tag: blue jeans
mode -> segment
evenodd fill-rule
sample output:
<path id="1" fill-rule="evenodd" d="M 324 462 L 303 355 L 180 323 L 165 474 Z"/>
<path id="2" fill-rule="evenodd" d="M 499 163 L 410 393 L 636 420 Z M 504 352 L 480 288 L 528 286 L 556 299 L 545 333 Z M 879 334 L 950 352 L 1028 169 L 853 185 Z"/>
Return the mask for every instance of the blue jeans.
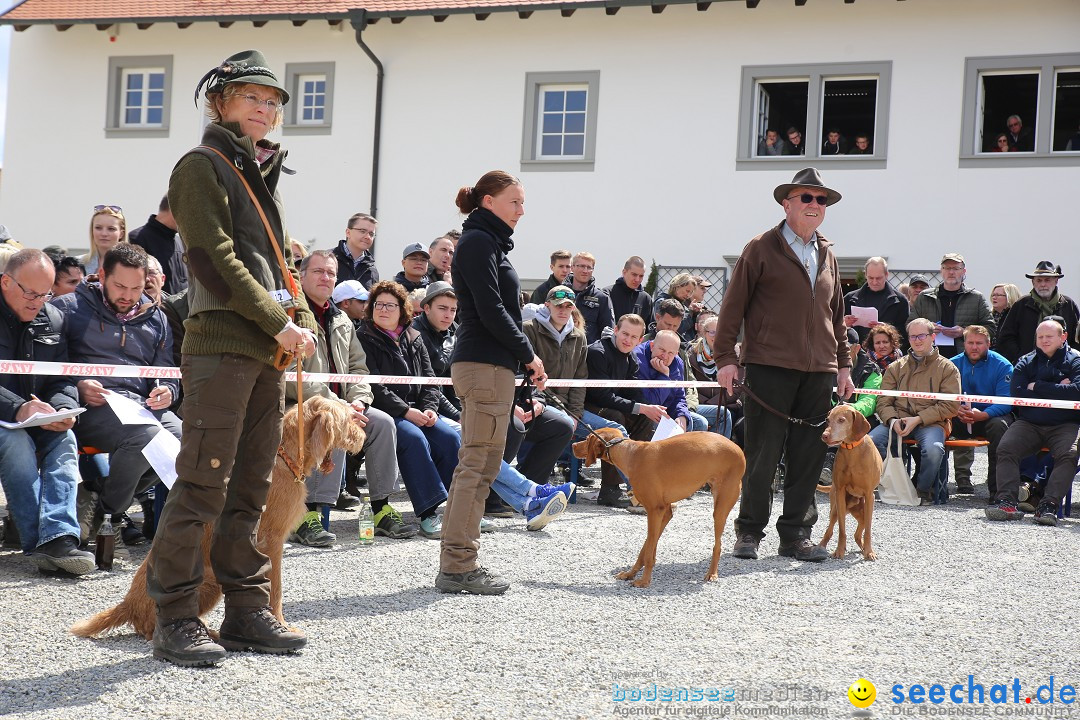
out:
<path id="1" fill-rule="evenodd" d="M 34 428 L 29 430 L 12 430 L 0 429 L 0 476 L 10 515 L 14 516 L 24 552 L 30 552 L 40 545 L 65 535 L 80 539 L 80 529 L 76 519 L 76 501 L 79 478 L 76 442 L 72 431 L 55 432 Z"/>
<path id="2" fill-rule="evenodd" d="M 707 431 L 708 427 L 708 421 L 704 416 L 694 411 L 690 411 L 690 422 L 687 431 Z"/>
<path id="3" fill-rule="evenodd" d="M 918 426 L 908 436 L 916 441 L 916 445 L 921 456 L 919 473 L 916 484 L 919 491 L 928 493 L 932 491 L 939 474 L 945 454 L 945 432 L 940 426 Z M 886 446 L 888 441 L 889 431 L 886 424 L 881 424 L 871 430 L 870 436 L 883 459 L 886 457 Z"/>
<path id="4" fill-rule="evenodd" d="M 581 441 L 588 437 L 590 428 L 594 430 L 602 428 L 615 428 L 626 438 L 627 432 L 624 426 L 614 421 L 609 420 L 584 409 L 582 416 L 583 422 L 578 422 L 574 430 L 573 441 Z M 568 462 L 572 457 L 572 450 L 568 445 L 563 456 Z M 611 465 L 623 482 L 628 483 L 626 476 L 613 465 Z"/>
<path id="5" fill-rule="evenodd" d="M 727 438 L 731 439 L 732 421 L 730 411 L 717 405 L 705 404 L 700 404 L 695 412 L 702 417 L 706 419 L 709 427 L 715 432 L 723 434 Z M 693 429 L 697 430 L 699 428 L 695 427 Z"/>
<path id="6" fill-rule="evenodd" d="M 438 506 L 447 499 L 447 489 L 450 485 L 457 462 L 460 445 L 460 435 L 441 417 L 433 426 L 421 428 L 403 417 L 395 419 L 397 434 L 397 455 L 399 470 L 417 515 Z"/>
<path id="7" fill-rule="evenodd" d="M 502 500 L 519 512 L 523 514 L 525 505 L 530 499 L 530 490 L 537 485 L 504 461 L 501 464 L 499 472 L 492 485 L 492 490 L 497 493 Z"/>

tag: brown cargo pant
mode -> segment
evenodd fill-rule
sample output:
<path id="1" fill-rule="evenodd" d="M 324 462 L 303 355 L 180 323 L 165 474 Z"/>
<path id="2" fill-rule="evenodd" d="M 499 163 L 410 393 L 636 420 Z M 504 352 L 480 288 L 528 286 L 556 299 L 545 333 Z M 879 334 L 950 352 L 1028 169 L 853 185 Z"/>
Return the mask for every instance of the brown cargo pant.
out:
<path id="1" fill-rule="evenodd" d="M 241 355 L 229 353 L 204 356 L 183 355 L 181 366 L 184 395 L 181 448 L 176 460 L 177 481 L 171 490 L 157 529 L 147 573 L 147 592 L 156 603 L 160 621 L 198 616 L 198 593 L 204 571 L 201 547 L 205 525 L 215 526 L 210 555 L 213 571 L 225 594 L 226 606 L 253 607 L 269 605 L 269 558 L 256 548 L 256 529 L 266 501 L 274 459 L 280 442 L 284 400 L 284 374 L 263 362 Z"/>
<path id="2" fill-rule="evenodd" d="M 459 458 L 444 510 L 440 560 L 441 570 L 446 573 L 462 573 L 476 569 L 479 546 L 480 523 L 490 488 L 500 469 L 515 390 L 514 372 L 504 367 L 490 364 L 470 362 L 456 362 L 450 367 L 456 393 L 462 401 L 461 426 L 461 443 Z"/>

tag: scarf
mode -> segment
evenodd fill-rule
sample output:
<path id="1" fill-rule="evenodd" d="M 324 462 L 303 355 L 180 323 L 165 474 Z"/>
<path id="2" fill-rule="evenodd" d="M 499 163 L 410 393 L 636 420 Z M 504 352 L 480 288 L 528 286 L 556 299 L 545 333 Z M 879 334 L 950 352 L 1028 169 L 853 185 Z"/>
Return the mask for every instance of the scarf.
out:
<path id="1" fill-rule="evenodd" d="M 702 373 L 712 381 L 716 378 L 717 370 L 711 350 L 708 345 L 703 339 L 699 339 L 694 350 L 698 366 Z"/>
<path id="2" fill-rule="evenodd" d="M 1048 299 L 1043 299 L 1034 288 L 1030 292 L 1030 296 L 1040 313 L 1039 322 L 1041 323 L 1047 316 L 1058 314 L 1057 307 L 1059 300 L 1059 296 L 1058 289 L 1055 287 L 1054 291 Z"/>
<path id="3" fill-rule="evenodd" d="M 866 351 L 870 361 L 880 368 L 882 375 L 890 364 L 902 357 L 899 349 L 894 349 L 894 351 L 886 355 L 879 356 L 875 350 L 871 349 Z"/>
<path id="4" fill-rule="evenodd" d="M 133 319 L 139 315 L 143 308 L 141 304 L 137 302 L 133 305 L 131 309 L 123 313 L 116 310 L 111 304 L 106 296 L 103 284 L 99 284 L 97 288 L 102 298 L 103 303 L 106 309 L 113 313 L 117 320 L 121 322 L 127 322 Z"/>
<path id="5" fill-rule="evenodd" d="M 402 325 L 393 330 L 387 330 L 372 323 L 373 326 L 391 338 L 395 343 L 399 342 L 400 335 L 404 332 L 406 326 Z"/>

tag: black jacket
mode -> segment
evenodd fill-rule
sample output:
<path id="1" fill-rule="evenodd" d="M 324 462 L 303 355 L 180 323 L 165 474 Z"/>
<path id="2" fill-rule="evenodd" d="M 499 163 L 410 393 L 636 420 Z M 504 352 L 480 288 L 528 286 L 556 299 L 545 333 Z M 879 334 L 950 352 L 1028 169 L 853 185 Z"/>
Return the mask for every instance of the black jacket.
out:
<path id="1" fill-rule="evenodd" d="M 561 283 L 557 280 L 553 274 L 550 274 L 548 278 L 537 287 L 533 292 L 530 299 L 533 304 L 541 304 L 545 303 L 547 294 L 552 288 L 561 285 L 569 285 L 570 281 L 569 276 L 565 282 Z"/>
<path id="2" fill-rule="evenodd" d="M 619 277 L 614 284 L 604 290 L 609 297 L 614 321 L 626 314 L 632 313 L 640 316 L 647 325 L 653 321 L 653 300 L 650 294 L 640 287 L 636 290 L 631 290 L 626 284 L 624 279 Z"/>
<path id="3" fill-rule="evenodd" d="M 1015 365 L 1020 358 L 1035 349 L 1035 338 L 1037 327 L 1042 319 L 1040 309 L 1031 296 L 1027 295 L 1016 301 L 1008 310 L 999 329 L 994 349 Z M 1065 320 L 1067 340 L 1072 344 L 1077 342 L 1076 335 L 1080 319 L 1080 309 L 1075 301 L 1067 296 L 1058 293 L 1058 300 L 1053 314 L 1059 315 Z"/>
<path id="4" fill-rule="evenodd" d="M 473 362 L 498 365 L 517 372 L 520 365 L 532 362 L 534 352 L 522 329 L 519 278 L 507 255 L 513 248 L 512 229 L 488 209 L 480 208 L 472 212 L 463 224 L 463 231 L 452 264 L 453 285 L 458 301 L 458 331 L 452 362 Z"/>
<path id="5" fill-rule="evenodd" d="M 430 278 L 426 275 L 423 276 L 419 282 L 413 282 L 407 279 L 403 270 L 393 277 L 394 281 L 402 285 L 406 290 L 409 293 L 417 289 L 426 288 L 430 282 Z"/>
<path id="6" fill-rule="evenodd" d="M 1038 349 L 1022 357 L 1015 365 L 1011 382 L 1012 397 L 1060 400 L 1074 402 L 1080 401 L 1080 353 L 1066 345 L 1050 357 Z M 1041 426 L 1080 422 L 1080 412 L 1069 410 L 1017 406 L 1015 410 L 1019 418 Z M 1027 390 L 1030 383 L 1034 383 L 1034 390 Z M 1068 379 L 1070 384 L 1062 384 L 1062 379 Z"/>
<path id="7" fill-rule="evenodd" d="M 456 322 L 443 332 L 436 331 L 430 324 L 425 314 L 421 314 L 412 321 L 412 328 L 418 332 L 424 343 L 434 376 L 450 377 L 451 357 L 456 338 Z M 452 385 L 440 386 L 439 414 L 454 420 L 460 419 L 460 401 L 457 397 Z"/>
<path id="8" fill-rule="evenodd" d="M 695 330 L 696 319 L 695 315 L 690 311 L 689 304 L 669 295 L 665 290 L 657 293 L 653 305 L 654 314 L 658 309 L 661 302 L 666 299 L 673 299 L 678 301 L 684 307 L 684 315 L 677 332 L 683 342 L 691 342 L 696 336 L 696 328 Z M 655 333 L 656 329 L 655 321 L 655 317 L 645 318 L 649 332 Z"/>
<path id="9" fill-rule="evenodd" d="M 421 334 L 409 326 L 404 331 L 396 344 L 390 337 L 370 323 L 365 321 L 357 334 L 366 355 L 368 369 L 371 374 L 434 377 Z M 437 385 L 412 385 L 371 383 L 374 398 L 372 405 L 395 418 L 403 417 L 410 408 L 439 411 L 439 390 Z"/>
<path id="10" fill-rule="evenodd" d="M 851 314 L 851 306 L 866 307 L 875 307 L 878 311 L 878 321 L 891 324 L 899 333 L 902 339 L 903 349 L 906 353 L 907 341 L 906 325 L 910 309 L 908 301 L 887 283 L 884 289 L 880 292 L 874 292 L 864 283 L 861 287 L 846 294 L 844 298 L 845 314 Z M 862 343 L 870 333 L 870 328 L 856 325 L 854 329 L 858 336 L 858 342 Z"/>
<path id="11" fill-rule="evenodd" d="M 347 249 L 346 241 L 342 239 L 333 251 L 338 263 L 337 284 L 347 280 L 357 280 L 368 290 L 379 282 L 379 274 L 370 251 L 364 251 L 359 259 L 354 261 Z"/>
<path id="12" fill-rule="evenodd" d="M 638 363 L 631 353 L 621 353 L 610 336 L 593 343 L 588 348 L 587 357 L 588 377 L 593 380 L 638 380 Z M 597 414 L 603 409 L 613 409 L 628 415 L 632 413 L 635 404 L 643 402 L 641 390 L 637 388 L 617 388 L 614 386 L 586 388 L 585 409 Z"/>
<path id="13" fill-rule="evenodd" d="M 129 232 L 129 241 L 144 248 L 148 254 L 154 256 L 161 265 L 165 274 L 164 292 L 171 294 L 177 293 L 188 287 L 187 267 L 184 260 L 184 248 L 177 232 L 158 221 L 156 214 L 150 216 L 146 224 Z"/>
<path id="14" fill-rule="evenodd" d="M 27 361 L 68 362 L 68 357 L 64 316 L 58 309 L 46 302 L 31 322 L 22 323 L 0 295 L 0 403 L 0 420 L 13 423 L 20 407 L 31 399 L 31 393 L 57 410 L 78 408 L 79 400 L 74 377 L 67 376 L 32 375 L 19 369 L 18 363 Z"/>
<path id="15" fill-rule="evenodd" d="M 595 284 L 595 279 L 591 279 L 586 287 L 580 291 L 574 288 L 576 297 L 575 304 L 585 320 L 586 342 L 592 344 L 601 338 L 604 328 L 610 328 L 615 324 L 612 315 L 611 301 L 607 294 Z M 573 288 L 573 273 L 567 277 L 567 286 Z"/>

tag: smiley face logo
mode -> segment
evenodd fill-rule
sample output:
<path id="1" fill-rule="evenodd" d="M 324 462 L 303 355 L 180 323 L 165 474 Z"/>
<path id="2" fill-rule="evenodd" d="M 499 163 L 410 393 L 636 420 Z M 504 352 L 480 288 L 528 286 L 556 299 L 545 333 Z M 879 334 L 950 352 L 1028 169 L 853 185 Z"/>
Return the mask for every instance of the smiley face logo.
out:
<path id="1" fill-rule="evenodd" d="M 852 705 L 858 708 L 866 708 L 873 704 L 876 699 L 876 688 L 871 682 L 863 678 L 860 678 L 848 688 L 848 698 Z"/>

